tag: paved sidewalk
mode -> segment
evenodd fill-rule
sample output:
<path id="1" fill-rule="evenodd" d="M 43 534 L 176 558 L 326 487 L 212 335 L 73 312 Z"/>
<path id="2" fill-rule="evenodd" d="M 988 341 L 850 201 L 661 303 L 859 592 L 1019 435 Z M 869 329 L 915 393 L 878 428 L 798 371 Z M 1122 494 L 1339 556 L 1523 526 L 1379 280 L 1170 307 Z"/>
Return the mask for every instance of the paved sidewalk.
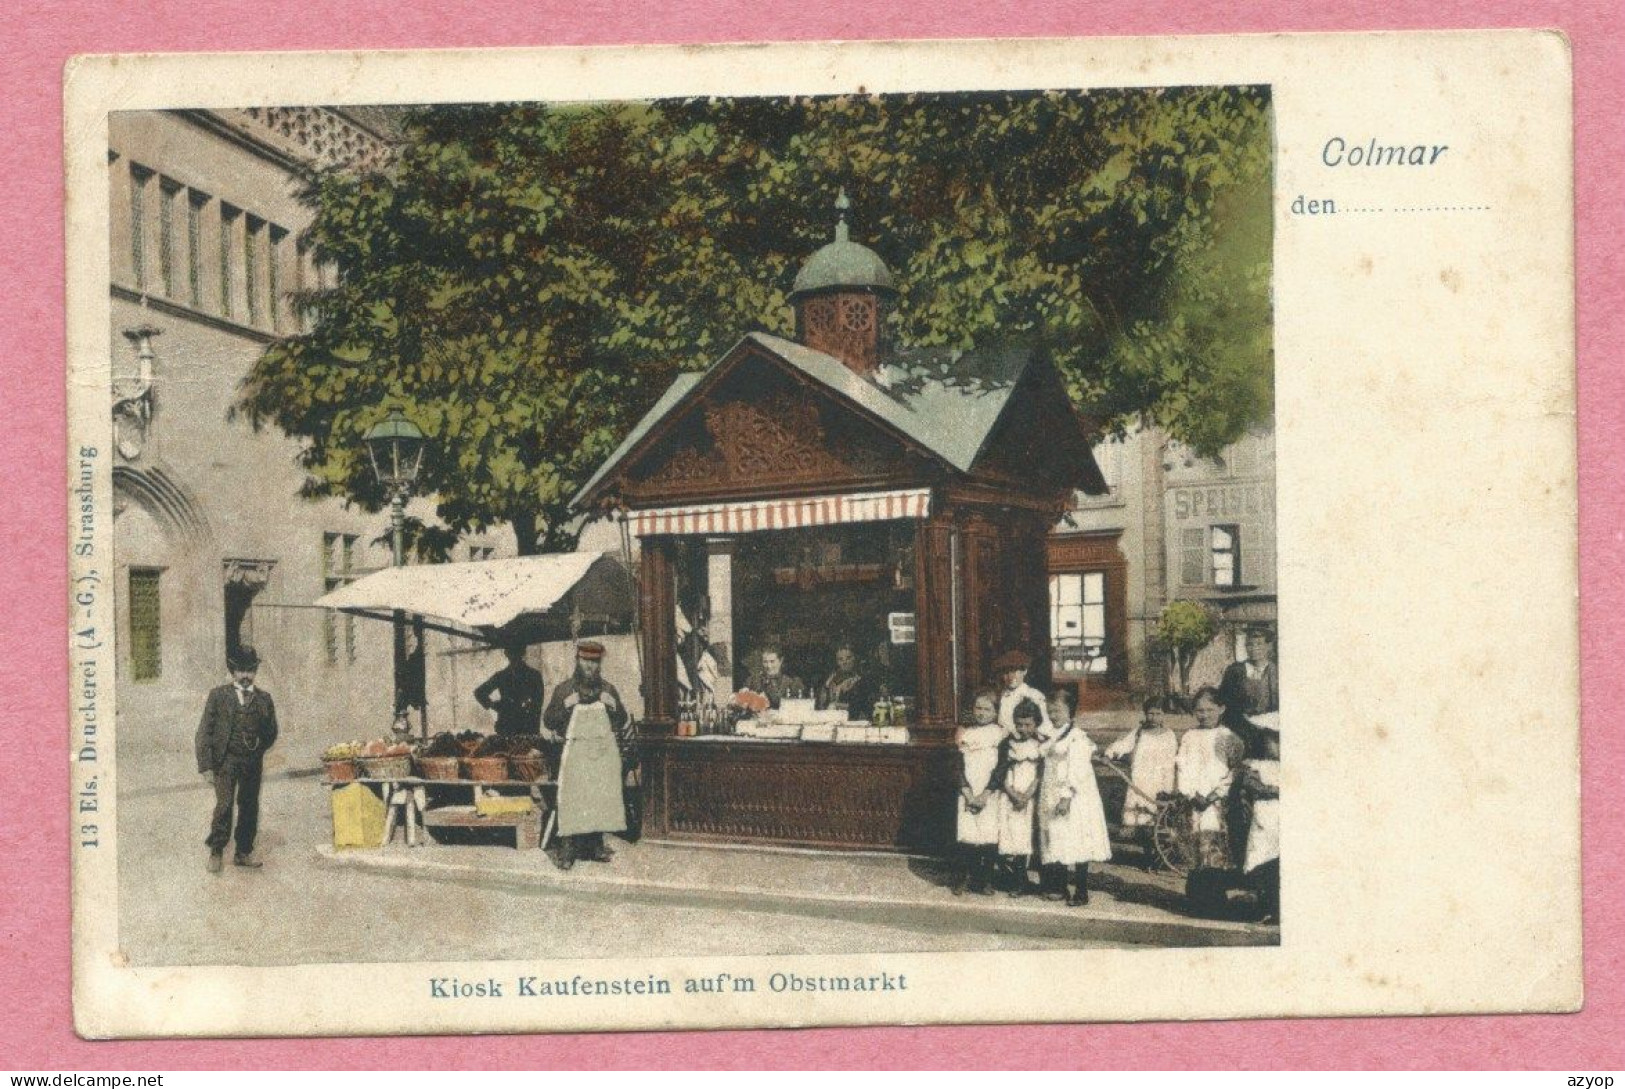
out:
<path id="1" fill-rule="evenodd" d="M 546 852 L 499 846 L 433 846 L 408 848 L 398 843 L 382 849 L 316 848 L 323 864 L 417 879 L 511 889 L 615 903 L 664 904 L 760 912 L 900 927 L 934 933 L 1003 934 L 1050 940 L 1172 946 L 1241 946 L 1278 944 L 1278 927 L 1183 916 L 1182 883 L 1169 875 L 1147 874 L 1137 868 L 1107 864 L 1091 868 L 1091 904 L 1077 908 L 1032 897 L 951 895 L 948 869 L 934 860 L 882 855 L 703 846 L 645 841 L 634 845 L 608 836 L 616 855 L 608 864 L 581 862 L 568 872 L 557 870 Z"/>

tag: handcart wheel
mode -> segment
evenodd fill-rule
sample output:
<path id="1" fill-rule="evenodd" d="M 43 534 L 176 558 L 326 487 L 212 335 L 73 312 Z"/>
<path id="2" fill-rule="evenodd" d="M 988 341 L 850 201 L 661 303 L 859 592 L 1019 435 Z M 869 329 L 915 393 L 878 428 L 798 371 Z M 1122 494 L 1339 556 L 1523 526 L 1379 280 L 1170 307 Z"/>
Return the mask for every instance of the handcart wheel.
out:
<path id="1" fill-rule="evenodd" d="M 1153 842 L 1157 855 L 1165 866 L 1177 877 L 1187 877 L 1199 864 L 1198 844 L 1195 829 L 1195 810 L 1189 798 L 1177 797 L 1167 801 L 1159 801 L 1153 832 Z"/>

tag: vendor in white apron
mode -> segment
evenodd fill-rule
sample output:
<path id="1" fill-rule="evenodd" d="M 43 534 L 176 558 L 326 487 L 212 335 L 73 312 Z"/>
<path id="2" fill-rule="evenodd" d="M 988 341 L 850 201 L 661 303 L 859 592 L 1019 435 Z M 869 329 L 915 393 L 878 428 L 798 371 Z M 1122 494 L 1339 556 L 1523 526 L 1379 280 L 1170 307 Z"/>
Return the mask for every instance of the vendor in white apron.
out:
<path id="1" fill-rule="evenodd" d="M 591 641 L 578 644 L 575 675 L 556 688 L 543 717 L 544 726 L 563 747 L 558 763 L 557 824 L 559 847 L 555 860 L 560 869 L 569 870 L 577 860 L 607 862 L 611 856 L 602 833 L 625 831 L 624 759 L 635 747 L 628 713 L 617 689 L 601 677 L 604 646 Z"/>
<path id="2" fill-rule="evenodd" d="M 1245 844 L 1244 870 L 1257 895 L 1261 921 L 1274 922 L 1279 920 L 1279 853 L 1280 849 L 1279 796 L 1280 786 L 1279 713 L 1271 712 L 1251 716 L 1248 723 L 1256 730 L 1255 741 L 1258 756 L 1245 760 L 1242 788 L 1250 800 L 1250 821 Z"/>

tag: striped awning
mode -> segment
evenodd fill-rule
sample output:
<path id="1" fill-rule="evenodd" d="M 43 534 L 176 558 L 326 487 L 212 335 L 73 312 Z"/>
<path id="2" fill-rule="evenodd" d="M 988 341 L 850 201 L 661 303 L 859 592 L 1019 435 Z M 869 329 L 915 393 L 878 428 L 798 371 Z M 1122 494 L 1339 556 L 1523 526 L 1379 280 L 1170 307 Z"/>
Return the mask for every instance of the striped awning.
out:
<path id="1" fill-rule="evenodd" d="M 900 519 L 924 519 L 930 514 L 930 492 L 929 488 L 750 502 L 712 504 L 630 511 L 626 515 L 631 531 L 640 536 L 671 534 L 729 534 Z"/>

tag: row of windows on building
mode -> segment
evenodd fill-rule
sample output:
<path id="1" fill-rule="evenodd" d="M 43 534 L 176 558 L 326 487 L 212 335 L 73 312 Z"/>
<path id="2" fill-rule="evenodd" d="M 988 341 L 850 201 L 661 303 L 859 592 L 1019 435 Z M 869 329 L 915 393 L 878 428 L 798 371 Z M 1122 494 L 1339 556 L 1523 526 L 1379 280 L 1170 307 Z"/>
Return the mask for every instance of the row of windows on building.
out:
<path id="1" fill-rule="evenodd" d="M 304 316 L 296 312 L 293 297 L 308 288 L 326 288 L 332 270 L 316 261 L 287 228 L 142 165 L 122 160 L 115 153 L 112 160 L 115 187 L 122 167 L 128 194 L 129 227 L 126 256 L 129 262 L 129 284 L 134 290 L 251 326 L 282 332 L 306 328 Z"/>
<path id="2" fill-rule="evenodd" d="M 138 682 L 160 679 L 163 665 L 161 588 L 164 569 L 133 567 L 128 570 L 127 596 L 129 623 L 129 666 L 131 679 Z M 333 592 L 369 572 L 357 565 L 357 549 L 361 538 L 357 534 L 327 532 L 322 536 L 322 576 L 324 593 Z M 357 659 L 357 618 L 327 609 L 323 616 L 325 657 L 328 664 L 334 666 L 352 663 Z M 253 642 L 251 601 L 232 591 L 242 584 L 228 581 L 225 596 L 225 645 L 228 656 L 241 644 Z M 465 545 L 467 560 L 477 561 L 494 559 L 495 547 L 481 544 Z"/>

